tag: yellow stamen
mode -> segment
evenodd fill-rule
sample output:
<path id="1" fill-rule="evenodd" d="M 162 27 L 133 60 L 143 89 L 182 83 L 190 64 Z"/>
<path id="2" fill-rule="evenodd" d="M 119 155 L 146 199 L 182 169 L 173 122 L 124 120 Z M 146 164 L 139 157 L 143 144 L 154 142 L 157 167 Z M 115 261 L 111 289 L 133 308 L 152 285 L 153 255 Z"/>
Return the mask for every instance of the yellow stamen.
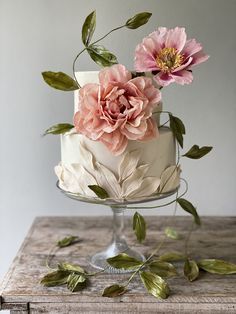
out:
<path id="1" fill-rule="evenodd" d="M 166 47 L 161 50 L 157 56 L 156 61 L 157 65 L 160 69 L 163 72 L 168 73 L 172 71 L 181 65 L 184 59 L 184 57 L 182 54 L 178 53 L 176 49 L 174 48 L 168 48 Z"/>

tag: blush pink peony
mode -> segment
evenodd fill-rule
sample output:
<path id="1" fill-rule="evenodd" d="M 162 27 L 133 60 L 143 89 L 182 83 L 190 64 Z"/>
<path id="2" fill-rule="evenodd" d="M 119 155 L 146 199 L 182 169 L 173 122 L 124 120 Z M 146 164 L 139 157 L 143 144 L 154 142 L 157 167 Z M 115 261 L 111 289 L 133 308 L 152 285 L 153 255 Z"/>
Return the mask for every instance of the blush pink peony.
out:
<path id="1" fill-rule="evenodd" d="M 135 54 L 135 67 L 136 71 L 141 72 L 150 71 L 154 73 L 154 78 L 159 85 L 166 86 L 173 82 L 175 82 L 182 85 L 191 83 L 193 79 L 192 70 L 191 72 L 192 67 L 207 60 L 209 56 L 203 53 L 201 44 L 192 39 L 187 40 L 185 29 L 177 27 L 173 29 L 169 29 L 161 27 L 142 40 L 143 41 L 136 47 Z"/>
<path id="2" fill-rule="evenodd" d="M 143 77 L 137 77 L 132 79 L 131 73 L 122 64 L 118 64 L 102 69 L 99 73 L 99 84 L 90 83 L 83 86 L 79 91 L 79 103 L 78 110 L 74 117 L 74 124 L 77 132 L 83 134 L 92 140 L 99 141 L 105 144 L 106 146 L 113 154 L 118 155 L 124 152 L 129 140 L 135 140 L 144 141 L 152 139 L 158 135 L 158 129 L 155 121 L 152 117 L 152 112 L 154 108 L 161 101 L 161 95 L 159 90 L 154 87 L 151 78 Z"/>

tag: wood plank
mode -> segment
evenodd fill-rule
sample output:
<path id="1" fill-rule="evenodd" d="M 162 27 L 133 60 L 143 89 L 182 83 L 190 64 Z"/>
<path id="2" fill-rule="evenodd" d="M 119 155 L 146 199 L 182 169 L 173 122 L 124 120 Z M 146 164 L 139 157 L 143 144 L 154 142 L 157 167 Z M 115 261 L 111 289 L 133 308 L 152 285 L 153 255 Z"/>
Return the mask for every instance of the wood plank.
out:
<path id="1" fill-rule="evenodd" d="M 213 275 L 202 272 L 199 280 L 192 283 L 187 282 L 183 275 L 169 280 L 171 288 L 171 296 L 166 300 L 158 300 L 148 295 L 138 279 L 131 284 L 129 292 L 122 297 L 111 299 L 101 297 L 101 293 L 104 287 L 116 282 L 124 280 L 129 275 L 119 275 L 103 274 L 91 280 L 91 284 L 83 291 L 72 294 L 64 287 L 47 288 L 40 285 L 39 281 L 46 272 L 45 261 L 47 255 L 57 240 L 69 234 L 81 236 L 81 242 L 58 251 L 54 260 L 55 264 L 60 261 L 70 261 L 84 266 L 88 265 L 88 257 L 103 248 L 111 236 L 111 218 L 105 217 L 39 217 L 35 221 L 2 285 L 1 292 L 3 305 L 29 302 L 32 309 L 35 313 L 48 304 L 52 303 L 49 308 L 54 312 L 54 307 L 65 305 L 74 308 L 81 306 L 85 312 L 92 312 L 92 307 L 99 309 L 98 304 L 103 305 L 115 312 L 131 308 L 137 309 L 144 313 L 146 309 L 151 313 L 151 309 L 167 312 L 174 308 L 179 309 L 180 313 L 184 313 L 184 309 L 198 308 L 200 313 L 211 309 L 217 313 L 223 309 L 229 313 L 236 306 L 236 276 L 232 275 L 228 276 Z M 236 228 L 236 217 L 204 217 L 202 227 L 194 232 L 190 242 L 191 254 L 194 258 L 221 258 L 236 263 Z M 168 217 L 155 217 L 146 218 L 148 226 L 147 239 L 143 245 L 137 244 L 132 229 L 131 218 L 126 218 L 126 235 L 128 243 L 145 254 L 149 253 L 154 245 L 158 245 L 162 237 L 165 227 L 172 225 Z M 183 237 L 187 234 L 192 217 L 176 217 L 175 227 Z M 168 240 L 161 252 L 162 253 L 173 250 L 183 252 L 183 240 Z M 178 272 L 182 272 L 180 263 Z M 106 314 L 106 308 L 100 308 Z"/>
<path id="2" fill-rule="evenodd" d="M 57 303 L 31 303 L 30 308 L 30 313 L 32 314 L 45 313 L 56 314 L 60 312 L 73 314 L 84 313 L 97 314 L 101 313 L 118 314 L 132 314 L 137 313 L 148 314 L 152 314 L 156 313 L 161 314 L 166 314 L 171 313 L 180 314 L 184 313 L 189 314 L 211 314 L 221 314 L 225 313 L 230 314 L 235 314 L 236 310 L 235 304 L 215 304 L 199 303 L 195 304 L 187 303 L 159 303 L 154 307 L 152 303 L 141 303 L 125 304 L 120 302 L 114 303 L 108 303 L 102 302 L 104 303 L 67 303 L 63 304 L 63 311 L 61 305 Z"/>

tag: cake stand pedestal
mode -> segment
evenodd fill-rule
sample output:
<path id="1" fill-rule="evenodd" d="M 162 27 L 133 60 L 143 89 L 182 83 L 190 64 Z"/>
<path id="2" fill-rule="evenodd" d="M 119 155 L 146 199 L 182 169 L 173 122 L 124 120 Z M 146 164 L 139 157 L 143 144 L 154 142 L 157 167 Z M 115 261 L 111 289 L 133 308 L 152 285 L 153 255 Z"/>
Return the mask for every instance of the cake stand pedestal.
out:
<path id="1" fill-rule="evenodd" d="M 67 197 L 84 202 L 95 204 L 102 204 L 110 207 L 113 213 L 113 234 L 112 239 L 108 247 L 92 256 L 90 260 L 90 264 L 95 268 L 100 270 L 104 270 L 110 273 L 125 273 L 133 271 L 122 269 L 117 269 L 112 267 L 108 264 L 106 260 L 111 257 L 113 257 L 121 253 L 125 253 L 141 261 L 145 261 L 145 257 L 140 253 L 133 249 L 129 247 L 126 241 L 124 233 L 124 213 L 128 205 L 132 204 L 136 204 L 145 203 L 151 201 L 159 200 L 170 196 L 175 193 L 176 193 L 177 189 L 167 193 L 160 193 L 149 197 L 129 200 L 117 200 L 109 199 L 103 200 L 95 197 L 93 198 L 88 198 L 82 195 L 69 192 L 64 190 L 60 188 L 57 181 L 57 186 Z"/>

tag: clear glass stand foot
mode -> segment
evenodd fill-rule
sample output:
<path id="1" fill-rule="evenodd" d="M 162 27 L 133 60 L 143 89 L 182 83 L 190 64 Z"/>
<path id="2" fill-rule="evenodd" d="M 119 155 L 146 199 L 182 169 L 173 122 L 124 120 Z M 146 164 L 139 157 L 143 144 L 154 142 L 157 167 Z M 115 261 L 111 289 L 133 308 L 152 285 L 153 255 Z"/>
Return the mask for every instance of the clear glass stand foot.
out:
<path id="1" fill-rule="evenodd" d="M 129 247 L 125 239 L 124 233 L 124 213 L 125 207 L 114 207 L 110 206 L 113 212 L 113 236 L 111 244 L 103 251 L 97 253 L 91 258 L 90 263 L 93 267 L 100 270 L 104 270 L 109 273 L 127 273 L 133 271 L 121 269 L 114 268 L 107 263 L 106 259 L 117 255 L 121 253 L 125 253 L 132 257 L 133 257 L 141 261 L 145 261 L 145 257 L 140 253 L 130 248 Z"/>

